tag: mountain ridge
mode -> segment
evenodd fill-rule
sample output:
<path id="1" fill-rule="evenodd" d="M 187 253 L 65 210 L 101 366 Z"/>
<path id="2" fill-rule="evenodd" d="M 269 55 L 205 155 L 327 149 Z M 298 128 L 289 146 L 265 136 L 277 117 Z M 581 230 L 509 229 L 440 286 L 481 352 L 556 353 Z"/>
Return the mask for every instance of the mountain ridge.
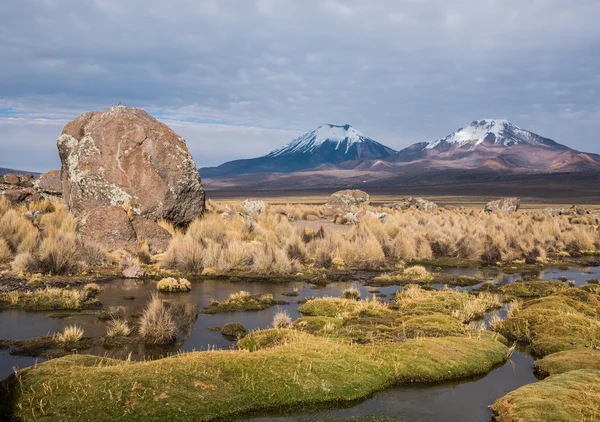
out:
<path id="1" fill-rule="evenodd" d="M 202 177 L 206 179 L 248 175 L 251 179 L 255 173 L 267 173 L 286 174 L 298 172 L 332 172 L 337 170 L 347 175 L 349 171 L 375 173 L 381 173 L 381 180 L 391 177 L 445 170 L 455 171 L 546 172 L 600 171 L 600 155 L 581 152 L 547 138 L 521 128 L 503 119 L 478 119 L 454 131 L 443 138 L 431 141 L 419 142 L 397 151 L 374 140 L 348 124 L 341 126 L 328 124 L 322 125 L 263 156 L 252 159 L 231 161 L 217 167 L 200 169 Z"/>

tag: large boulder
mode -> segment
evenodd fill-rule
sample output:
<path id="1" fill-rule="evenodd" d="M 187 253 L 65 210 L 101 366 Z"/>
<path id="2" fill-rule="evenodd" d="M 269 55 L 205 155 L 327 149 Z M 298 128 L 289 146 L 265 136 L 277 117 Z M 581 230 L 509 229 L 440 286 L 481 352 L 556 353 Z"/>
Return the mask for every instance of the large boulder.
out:
<path id="1" fill-rule="evenodd" d="M 183 139 L 164 124 L 160 122 L 141 109 L 116 106 L 101 112 L 96 111 L 83 114 L 65 126 L 57 142 L 61 164 L 63 200 L 76 215 L 82 215 L 100 207 L 130 207 L 132 213 L 154 220 L 163 218 L 177 225 L 186 225 L 202 214 L 205 204 L 205 196 L 198 171 Z"/>
<path id="2" fill-rule="evenodd" d="M 514 198 L 505 198 L 489 202 L 485 207 L 485 212 L 497 212 L 501 211 L 509 214 L 518 211 L 520 207 L 521 203 L 520 198 L 512 197 Z"/>
<path id="3" fill-rule="evenodd" d="M 344 215 L 351 212 L 355 213 L 365 206 L 369 205 L 370 201 L 370 197 L 366 192 L 359 190 L 342 190 L 331 195 L 324 207 L 324 215 L 329 216 Z"/>
<path id="4" fill-rule="evenodd" d="M 36 192 L 42 197 L 49 200 L 59 200 L 62 196 L 62 185 L 61 174 L 60 170 L 51 170 L 39 176 L 39 177 L 34 183 L 34 187 Z"/>
<path id="5" fill-rule="evenodd" d="M 57 142 L 62 165 L 60 174 L 63 201 L 80 220 L 82 234 L 109 248 L 124 248 L 130 251 L 137 249 L 141 241 L 148 241 L 151 251 L 165 250 L 172 236 L 155 222 L 162 218 L 176 225 L 186 225 L 202 214 L 205 206 L 205 196 L 198 171 L 183 139 L 162 123 L 140 109 L 117 106 L 102 112 L 95 111 L 83 114 L 65 126 Z M 40 181 L 37 189 L 46 190 L 46 184 Z M 50 183 L 55 173 L 44 178 Z"/>

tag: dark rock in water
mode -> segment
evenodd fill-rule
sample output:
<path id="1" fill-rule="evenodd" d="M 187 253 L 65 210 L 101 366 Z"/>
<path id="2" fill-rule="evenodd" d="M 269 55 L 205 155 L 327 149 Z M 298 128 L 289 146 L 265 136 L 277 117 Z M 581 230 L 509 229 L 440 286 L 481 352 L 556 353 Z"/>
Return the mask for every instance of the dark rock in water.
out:
<path id="1" fill-rule="evenodd" d="M 247 332 L 245 328 L 241 323 L 237 322 L 227 323 L 221 328 L 221 332 L 224 336 L 237 338 L 241 338 L 245 337 Z"/>
<path id="2" fill-rule="evenodd" d="M 51 200 L 59 200 L 62 196 L 62 184 L 60 170 L 51 170 L 39 176 L 39 177 L 34 183 L 34 187 L 37 193 L 44 198 Z"/>
<path id="3" fill-rule="evenodd" d="M 485 205 L 485 212 L 497 212 L 501 211 L 509 214 L 518 211 L 520 208 L 521 202 L 520 198 L 516 198 L 505 198 L 498 200 L 492 201 Z"/>
<path id="4" fill-rule="evenodd" d="M 82 231 L 99 242 L 114 247 L 126 247 L 128 243 L 137 242 L 137 233 L 131 221 L 138 217 L 154 222 L 161 217 L 177 225 L 186 225 L 202 214 L 205 207 L 205 195 L 196 166 L 186 146 L 185 141 L 165 125 L 140 109 L 117 106 L 102 112 L 97 111 L 85 113 L 65 126 L 57 142 L 62 165 L 61 172 L 63 200 L 69 208 L 82 221 Z M 150 233 L 160 231 L 155 227 L 150 229 L 138 221 L 137 226 Z M 159 243 L 165 240 L 164 236 L 155 241 Z M 116 216 L 119 209 L 124 216 Z M 161 249 L 165 246 L 161 244 L 154 249 Z M 111 218 L 104 216 L 109 213 Z"/>

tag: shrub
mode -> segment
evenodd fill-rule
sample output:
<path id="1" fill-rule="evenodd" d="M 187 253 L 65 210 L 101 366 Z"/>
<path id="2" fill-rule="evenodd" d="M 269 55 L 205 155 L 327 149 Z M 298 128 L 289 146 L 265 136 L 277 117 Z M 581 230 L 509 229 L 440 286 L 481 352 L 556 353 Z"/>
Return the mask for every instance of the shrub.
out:
<path id="1" fill-rule="evenodd" d="M 71 325 L 65 327 L 62 333 L 56 334 L 54 337 L 55 342 L 64 348 L 68 348 L 73 346 L 79 341 L 83 338 L 84 330 L 80 327 L 76 325 Z"/>
<path id="2" fill-rule="evenodd" d="M 159 291 L 164 292 L 186 292 L 191 290 L 191 283 L 187 280 L 182 278 L 178 280 L 174 278 L 164 278 L 158 282 L 157 287 Z"/>
<path id="3" fill-rule="evenodd" d="M 275 314 L 273 320 L 273 327 L 277 329 L 290 327 L 292 323 L 292 320 L 289 314 L 285 311 L 280 311 Z"/>
<path id="4" fill-rule="evenodd" d="M 245 328 L 241 323 L 238 322 L 226 323 L 222 328 L 221 333 L 225 336 L 230 337 L 234 337 L 238 339 L 245 337 L 247 332 Z"/>
<path id="5" fill-rule="evenodd" d="M 150 301 L 145 308 L 140 319 L 139 331 L 140 335 L 147 343 L 160 344 L 165 344 L 174 341 L 176 336 L 176 327 L 171 312 L 165 306 L 162 300 L 153 295 Z"/>
<path id="6" fill-rule="evenodd" d="M 113 319 L 107 323 L 107 337 L 127 337 L 131 333 L 131 329 L 126 321 L 121 319 Z"/>

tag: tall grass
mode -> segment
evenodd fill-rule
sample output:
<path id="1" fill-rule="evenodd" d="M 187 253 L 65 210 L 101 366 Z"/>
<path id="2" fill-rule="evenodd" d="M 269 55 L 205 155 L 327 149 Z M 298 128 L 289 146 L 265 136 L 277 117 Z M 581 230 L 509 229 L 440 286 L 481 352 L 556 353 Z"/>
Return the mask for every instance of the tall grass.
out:
<path id="1" fill-rule="evenodd" d="M 169 343 L 175 340 L 176 328 L 171 312 L 165 306 L 163 300 L 153 295 L 150 301 L 145 308 L 140 319 L 139 328 L 139 334 L 147 343 L 160 344 L 164 344 Z"/>

